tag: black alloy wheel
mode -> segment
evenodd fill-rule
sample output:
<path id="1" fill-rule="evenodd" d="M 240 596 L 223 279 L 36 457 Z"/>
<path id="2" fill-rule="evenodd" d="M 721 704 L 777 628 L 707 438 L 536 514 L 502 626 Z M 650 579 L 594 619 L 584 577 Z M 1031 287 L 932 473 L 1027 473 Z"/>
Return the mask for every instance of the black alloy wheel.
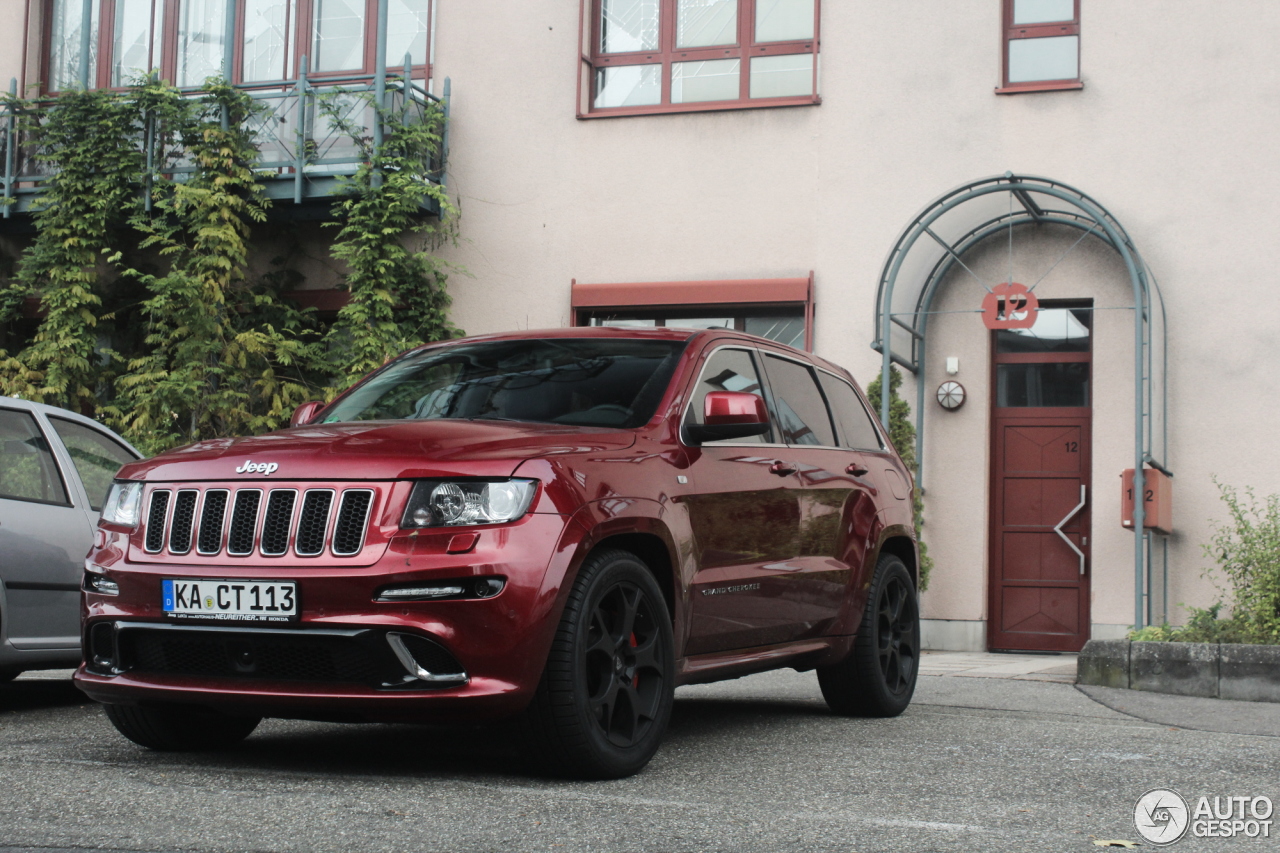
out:
<path id="1" fill-rule="evenodd" d="M 852 716 L 887 717 L 900 715 L 910 704 L 918 676 L 920 656 L 920 630 L 917 597 L 914 583 L 901 558 L 885 554 L 879 559 L 853 650 L 844 660 L 834 665 L 818 668 L 818 677 L 824 698 L 835 713 Z"/>
<path id="2" fill-rule="evenodd" d="M 664 598 L 650 570 L 631 553 L 611 550 L 590 556 L 579 572 L 556 634 L 540 686 L 524 718 L 528 752 L 543 770 L 580 778 L 617 778 L 635 773 L 646 765 L 657 749 L 669 721 L 673 701 L 675 673 L 672 630 Z"/>

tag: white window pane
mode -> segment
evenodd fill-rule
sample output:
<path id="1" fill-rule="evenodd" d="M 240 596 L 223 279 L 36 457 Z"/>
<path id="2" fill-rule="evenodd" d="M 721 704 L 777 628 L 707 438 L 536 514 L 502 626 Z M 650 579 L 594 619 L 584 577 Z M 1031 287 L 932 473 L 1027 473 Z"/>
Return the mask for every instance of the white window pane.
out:
<path id="1" fill-rule="evenodd" d="M 814 0 L 757 0 L 756 7 L 755 41 L 762 42 L 809 39 L 813 37 L 815 12 Z"/>
<path id="2" fill-rule="evenodd" d="M 669 328 L 694 329 L 712 329 L 717 328 L 734 329 L 734 319 L 730 317 L 713 317 L 711 318 L 668 318 L 665 325 Z"/>
<path id="3" fill-rule="evenodd" d="M 115 10 L 111 80 L 111 86 L 126 86 L 135 78 L 160 65 L 160 35 L 163 31 L 162 17 L 164 3 L 160 0 L 117 0 Z"/>
<path id="4" fill-rule="evenodd" d="M 1074 79 L 1078 77 L 1078 36 L 1055 37 L 1009 40 L 1009 59 L 1008 70 L 1010 83 Z"/>
<path id="5" fill-rule="evenodd" d="M 661 103 L 661 64 L 652 65 L 633 65 L 599 69 L 597 73 L 597 94 L 595 100 L 595 108 L 655 105 Z"/>
<path id="6" fill-rule="evenodd" d="M 804 342 L 804 321 L 802 317 L 765 316 L 755 317 L 747 316 L 745 320 L 744 329 L 747 333 L 770 339 L 797 348 L 803 348 Z"/>
<path id="7" fill-rule="evenodd" d="M 296 20 L 296 0 L 245 0 L 244 11 L 244 33 L 242 75 L 245 82 L 273 81 L 291 78 L 289 56 L 293 43 L 292 34 Z"/>
<path id="8" fill-rule="evenodd" d="M 601 52 L 609 53 L 654 50 L 658 48 L 659 32 L 659 0 L 601 0 Z"/>
<path id="9" fill-rule="evenodd" d="M 83 7 L 81 0 L 54 0 L 50 25 L 51 36 L 48 90 L 57 91 L 78 87 L 80 78 L 81 18 Z M 99 3 L 92 4 L 92 13 L 90 25 L 89 86 L 95 86 L 97 66 L 97 49 L 99 25 Z"/>
<path id="10" fill-rule="evenodd" d="M 677 0 L 677 47 L 693 47 L 732 44 L 737 44 L 737 0 Z"/>
<path id="11" fill-rule="evenodd" d="M 740 59 L 726 59 L 676 63 L 672 65 L 671 103 L 683 103 L 728 100 L 736 100 L 740 97 L 739 80 Z"/>
<path id="12" fill-rule="evenodd" d="M 593 316 L 590 320 L 589 325 L 595 327 L 605 326 L 609 327 L 632 328 L 649 328 L 656 327 L 657 324 L 655 319 L 623 319 L 607 317 L 599 317 Z"/>
<path id="13" fill-rule="evenodd" d="M 750 98 L 760 98 L 809 95 L 813 92 L 813 55 L 807 53 L 752 58 L 751 63 Z"/>
<path id="14" fill-rule="evenodd" d="M 406 53 L 411 54 L 413 65 L 425 65 L 427 61 L 427 34 L 429 19 L 429 0 L 390 0 L 388 15 L 388 31 L 386 63 L 389 69 L 402 69 Z"/>
<path id="15" fill-rule="evenodd" d="M 184 0 L 179 9 L 177 60 L 177 86 L 196 86 L 202 84 L 206 78 L 221 74 L 224 54 L 226 0 Z"/>
<path id="16" fill-rule="evenodd" d="M 365 12 L 365 0 L 316 0 L 313 48 L 311 67 L 317 71 L 363 70 L 364 66 Z"/>
<path id="17" fill-rule="evenodd" d="M 1018 25 L 1067 21 L 1074 20 L 1075 10 L 1074 0 L 1014 0 L 1014 7 L 1013 24 Z"/>

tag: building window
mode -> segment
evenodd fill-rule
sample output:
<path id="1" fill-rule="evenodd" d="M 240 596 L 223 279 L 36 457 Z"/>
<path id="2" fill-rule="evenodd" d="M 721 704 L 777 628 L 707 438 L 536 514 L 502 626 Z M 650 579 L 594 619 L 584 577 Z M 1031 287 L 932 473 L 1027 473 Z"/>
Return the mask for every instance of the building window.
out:
<path id="1" fill-rule="evenodd" d="M 1002 86 L 995 91 L 1002 94 L 1082 88 L 1080 77 L 1080 0 L 1003 0 L 1003 27 Z"/>
<path id="2" fill-rule="evenodd" d="M 579 117 L 607 116 L 813 104 L 820 102 L 817 89 L 820 0 L 581 0 L 584 22 Z"/>
<path id="3" fill-rule="evenodd" d="M 572 286 L 573 319 L 576 326 L 668 327 L 695 329 L 724 328 L 746 332 L 800 349 L 812 350 L 813 282 L 812 273 L 809 278 L 596 284 L 574 282 Z"/>
<path id="4" fill-rule="evenodd" d="M 296 79 L 305 58 L 310 76 L 347 78 L 372 76 L 376 62 L 377 0 L 167 0 L 92 0 L 88 45 L 88 87 L 93 88 L 122 88 L 139 76 L 155 70 L 161 78 L 182 87 L 200 86 L 206 78 L 222 74 L 229 59 L 232 82 L 239 84 L 269 84 Z M 83 0 L 47 0 L 43 92 L 55 92 L 81 85 Z M 388 0 L 387 67 L 392 71 L 403 68 L 407 54 L 416 77 L 429 77 L 428 50 L 432 0 Z M 227 50 L 228 14 L 234 14 L 230 28 L 234 40 Z"/>

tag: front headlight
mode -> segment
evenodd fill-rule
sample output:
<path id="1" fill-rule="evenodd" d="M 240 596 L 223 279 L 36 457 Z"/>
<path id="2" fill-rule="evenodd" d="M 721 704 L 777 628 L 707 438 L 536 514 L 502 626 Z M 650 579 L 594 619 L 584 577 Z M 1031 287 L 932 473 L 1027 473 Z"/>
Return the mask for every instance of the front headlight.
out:
<path id="1" fill-rule="evenodd" d="M 134 481 L 117 481 L 112 484 L 109 491 L 101 513 L 101 519 L 109 523 L 136 529 L 139 523 L 143 483 Z"/>
<path id="2" fill-rule="evenodd" d="M 498 482 L 443 481 L 436 480 L 416 482 L 401 522 L 401 529 L 491 524 L 515 521 L 526 513 L 536 490 L 536 480 L 512 479 Z"/>

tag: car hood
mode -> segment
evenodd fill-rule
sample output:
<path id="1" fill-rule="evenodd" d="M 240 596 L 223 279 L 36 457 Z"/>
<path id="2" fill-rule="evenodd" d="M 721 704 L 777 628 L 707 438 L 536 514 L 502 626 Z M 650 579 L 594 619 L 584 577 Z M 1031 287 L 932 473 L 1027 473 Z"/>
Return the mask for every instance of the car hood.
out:
<path id="1" fill-rule="evenodd" d="M 523 461 L 541 457 L 624 449 L 635 443 L 633 431 L 519 422 L 445 420 L 415 421 L 380 421 L 317 425 L 287 429 L 255 437 L 203 441 L 123 467 L 120 478 L 166 482 L 212 480 L 390 480 L 444 476 L 509 477 Z"/>

